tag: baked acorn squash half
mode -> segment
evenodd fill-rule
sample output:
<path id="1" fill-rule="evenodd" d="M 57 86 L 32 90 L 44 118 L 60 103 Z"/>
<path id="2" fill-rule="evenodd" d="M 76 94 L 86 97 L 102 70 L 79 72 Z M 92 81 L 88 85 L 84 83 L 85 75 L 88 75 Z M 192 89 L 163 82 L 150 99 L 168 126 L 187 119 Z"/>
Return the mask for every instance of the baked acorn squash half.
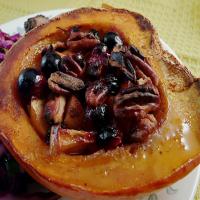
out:
<path id="1" fill-rule="evenodd" d="M 69 197 L 80 200 L 128 199 L 132 196 L 152 191 L 168 185 L 183 177 L 200 163 L 200 95 L 199 80 L 193 77 L 189 71 L 172 55 L 164 50 L 161 45 L 157 34 L 151 23 L 140 14 L 121 9 L 104 9 L 82 8 L 60 15 L 49 22 L 34 29 L 20 39 L 8 53 L 0 69 L 0 138 L 15 158 L 33 178 L 49 189 L 63 196 Z"/>

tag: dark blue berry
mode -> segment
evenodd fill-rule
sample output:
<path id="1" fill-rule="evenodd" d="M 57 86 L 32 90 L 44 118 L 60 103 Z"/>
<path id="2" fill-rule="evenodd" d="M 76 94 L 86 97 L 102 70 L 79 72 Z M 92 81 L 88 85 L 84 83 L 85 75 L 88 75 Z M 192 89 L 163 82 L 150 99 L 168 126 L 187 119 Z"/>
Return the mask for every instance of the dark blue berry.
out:
<path id="1" fill-rule="evenodd" d="M 104 104 L 102 105 L 97 107 L 93 109 L 92 108 L 88 109 L 86 114 L 88 119 L 90 119 L 93 123 L 95 128 L 98 129 L 107 125 L 108 123 L 109 125 L 110 119 L 110 109 L 108 105 Z"/>
<path id="2" fill-rule="evenodd" d="M 102 128 L 98 133 L 97 138 L 97 144 L 102 147 L 102 146 L 106 146 L 111 140 L 117 137 L 118 133 L 116 129 L 112 127 L 106 127 Z"/>
<path id="3" fill-rule="evenodd" d="M 61 59 L 60 55 L 57 54 L 52 48 L 51 46 L 42 57 L 41 64 L 41 71 L 44 73 L 46 77 L 49 77 L 51 73 L 58 71 L 61 65 L 61 63 L 62 59 Z"/>
<path id="4" fill-rule="evenodd" d="M 121 39 L 117 33 L 113 32 L 107 32 L 104 36 L 103 41 L 104 45 L 105 43 L 106 45 L 110 51 L 111 50 L 112 50 L 114 46 L 118 44 L 119 45 L 123 45 L 122 39 Z"/>
<path id="5" fill-rule="evenodd" d="M 110 76 L 106 78 L 106 82 L 108 87 L 109 93 L 112 95 L 116 95 L 119 90 L 120 86 L 118 78 L 117 78 L 114 76 Z"/>
<path id="6" fill-rule="evenodd" d="M 105 104 L 103 105 L 96 107 L 95 111 L 94 109 L 93 119 L 96 125 L 97 124 L 101 126 L 103 126 L 109 123 L 109 119 L 110 113 L 109 106 Z"/>
<path id="7" fill-rule="evenodd" d="M 18 86 L 20 94 L 24 97 L 27 97 L 31 95 L 32 93 L 32 89 L 35 83 L 36 79 L 36 78 L 39 74 L 40 73 L 36 70 L 32 68 L 29 68 L 22 70 L 19 76 L 18 81 Z"/>

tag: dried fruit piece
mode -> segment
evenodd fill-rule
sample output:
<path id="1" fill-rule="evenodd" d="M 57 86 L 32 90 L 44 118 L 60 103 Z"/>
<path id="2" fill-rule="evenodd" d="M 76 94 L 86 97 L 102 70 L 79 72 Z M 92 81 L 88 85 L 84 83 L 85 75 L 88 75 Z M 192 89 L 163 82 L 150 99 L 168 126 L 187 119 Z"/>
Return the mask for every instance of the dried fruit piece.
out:
<path id="1" fill-rule="evenodd" d="M 58 125 L 56 126 L 52 126 L 51 130 L 50 139 L 50 153 L 53 154 L 61 153 L 74 154 L 79 154 L 84 152 L 89 146 L 93 145 L 95 141 L 95 137 L 93 133 L 84 131 L 79 131 L 71 129 L 63 129 Z"/>
<path id="2" fill-rule="evenodd" d="M 84 111 L 82 106 L 79 100 L 74 96 L 72 96 L 69 101 L 66 107 L 65 111 L 65 115 L 63 123 L 66 127 L 70 129 L 74 129 L 78 130 L 82 129 L 83 125 L 84 115 Z"/>
<path id="3" fill-rule="evenodd" d="M 44 111 L 44 113 L 46 120 L 49 124 L 54 124 L 61 123 L 63 120 L 64 111 L 65 111 L 66 100 L 64 96 L 55 96 L 57 97 L 53 97 L 55 98 L 50 100 L 45 104 Z"/>
<path id="4" fill-rule="evenodd" d="M 51 74 L 50 78 L 48 80 L 48 84 L 50 89 L 54 92 L 60 94 L 69 94 L 70 91 L 79 91 L 85 87 L 85 85 L 83 81 L 82 80 L 69 75 L 58 71 Z"/>
<path id="5" fill-rule="evenodd" d="M 32 124 L 41 138 L 44 139 L 46 136 L 48 128 L 48 126 L 45 120 L 44 115 L 44 100 L 43 100 L 33 97 L 31 100 L 30 106 L 28 108 L 30 119 Z"/>
<path id="6" fill-rule="evenodd" d="M 105 71 L 108 65 L 108 56 L 106 52 L 105 46 L 101 45 L 97 45 L 93 50 L 89 59 L 87 63 L 87 68 L 86 70 L 87 74 L 91 76 L 96 78 L 101 76 Z"/>
<path id="7" fill-rule="evenodd" d="M 92 85 L 88 87 L 86 91 L 85 96 L 87 104 L 88 105 L 95 107 L 97 107 L 97 106 L 105 103 L 108 98 L 109 89 L 108 88 L 105 82 L 105 80 L 101 80 L 97 81 L 91 84 Z"/>

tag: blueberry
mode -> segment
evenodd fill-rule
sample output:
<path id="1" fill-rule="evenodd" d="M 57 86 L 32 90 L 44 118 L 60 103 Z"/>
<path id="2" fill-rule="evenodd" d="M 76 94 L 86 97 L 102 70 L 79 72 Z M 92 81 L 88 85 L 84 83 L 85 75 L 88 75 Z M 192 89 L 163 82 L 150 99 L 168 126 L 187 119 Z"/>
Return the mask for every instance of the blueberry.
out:
<path id="1" fill-rule="evenodd" d="M 50 47 L 42 57 L 41 64 L 41 71 L 46 75 L 44 76 L 49 77 L 51 73 L 58 71 L 61 65 L 61 63 L 62 59 L 61 59 L 60 55 L 59 55 Z"/>
<path id="2" fill-rule="evenodd" d="M 120 86 L 118 78 L 117 78 L 114 76 L 110 76 L 106 78 L 106 81 L 110 95 L 116 95 L 119 90 Z"/>
<path id="3" fill-rule="evenodd" d="M 36 70 L 32 68 L 29 68 L 22 70 L 19 76 L 18 81 L 18 86 L 20 94 L 24 97 L 27 97 L 31 95 L 32 89 L 35 83 L 36 79 L 39 74 L 40 73 Z"/>
<path id="4" fill-rule="evenodd" d="M 31 68 L 27 68 L 27 69 L 22 70 L 19 76 L 18 81 L 18 86 L 19 92 L 24 101 L 30 100 L 30 97 L 33 96 L 40 98 L 46 94 L 46 90 L 45 90 L 47 85 L 47 81 L 44 76 L 39 73 L 36 69 Z"/>
<path id="5" fill-rule="evenodd" d="M 88 119 L 89 118 L 92 121 L 95 127 L 96 128 L 98 129 L 107 125 L 108 123 L 109 125 L 110 119 L 110 109 L 108 105 L 104 104 L 102 105 L 97 107 L 93 109 L 92 108 L 88 109 L 86 114 Z"/>
<path id="6" fill-rule="evenodd" d="M 93 115 L 93 119 L 96 125 L 104 126 L 105 125 L 109 123 L 109 119 L 110 113 L 109 106 L 105 104 L 97 107 L 96 108 Z"/>
<path id="7" fill-rule="evenodd" d="M 123 45 L 122 39 L 121 39 L 117 33 L 113 32 L 108 32 L 104 35 L 103 42 L 104 43 L 105 43 L 109 50 L 112 50 L 114 46 L 118 44 L 119 45 Z"/>
<path id="8" fill-rule="evenodd" d="M 97 138 L 97 144 L 102 147 L 102 146 L 106 146 L 111 140 L 117 137 L 118 133 L 116 129 L 112 127 L 104 127 L 106 128 L 102 128 L 98 133 Z"/>

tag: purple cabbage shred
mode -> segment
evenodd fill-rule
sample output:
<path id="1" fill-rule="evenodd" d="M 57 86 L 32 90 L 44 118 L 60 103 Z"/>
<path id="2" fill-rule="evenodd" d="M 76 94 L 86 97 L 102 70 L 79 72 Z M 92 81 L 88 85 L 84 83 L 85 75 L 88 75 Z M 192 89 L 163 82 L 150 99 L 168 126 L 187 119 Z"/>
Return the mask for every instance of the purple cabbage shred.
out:
<path id="1" fill-rule="evenodd" d="M 6 52 L 13 46 L 13 44 L 22 36 L 18 33 L 11 35 L 8 34 L 4 32 L 0 29 L 0 63 L 4 60 Z"/>

